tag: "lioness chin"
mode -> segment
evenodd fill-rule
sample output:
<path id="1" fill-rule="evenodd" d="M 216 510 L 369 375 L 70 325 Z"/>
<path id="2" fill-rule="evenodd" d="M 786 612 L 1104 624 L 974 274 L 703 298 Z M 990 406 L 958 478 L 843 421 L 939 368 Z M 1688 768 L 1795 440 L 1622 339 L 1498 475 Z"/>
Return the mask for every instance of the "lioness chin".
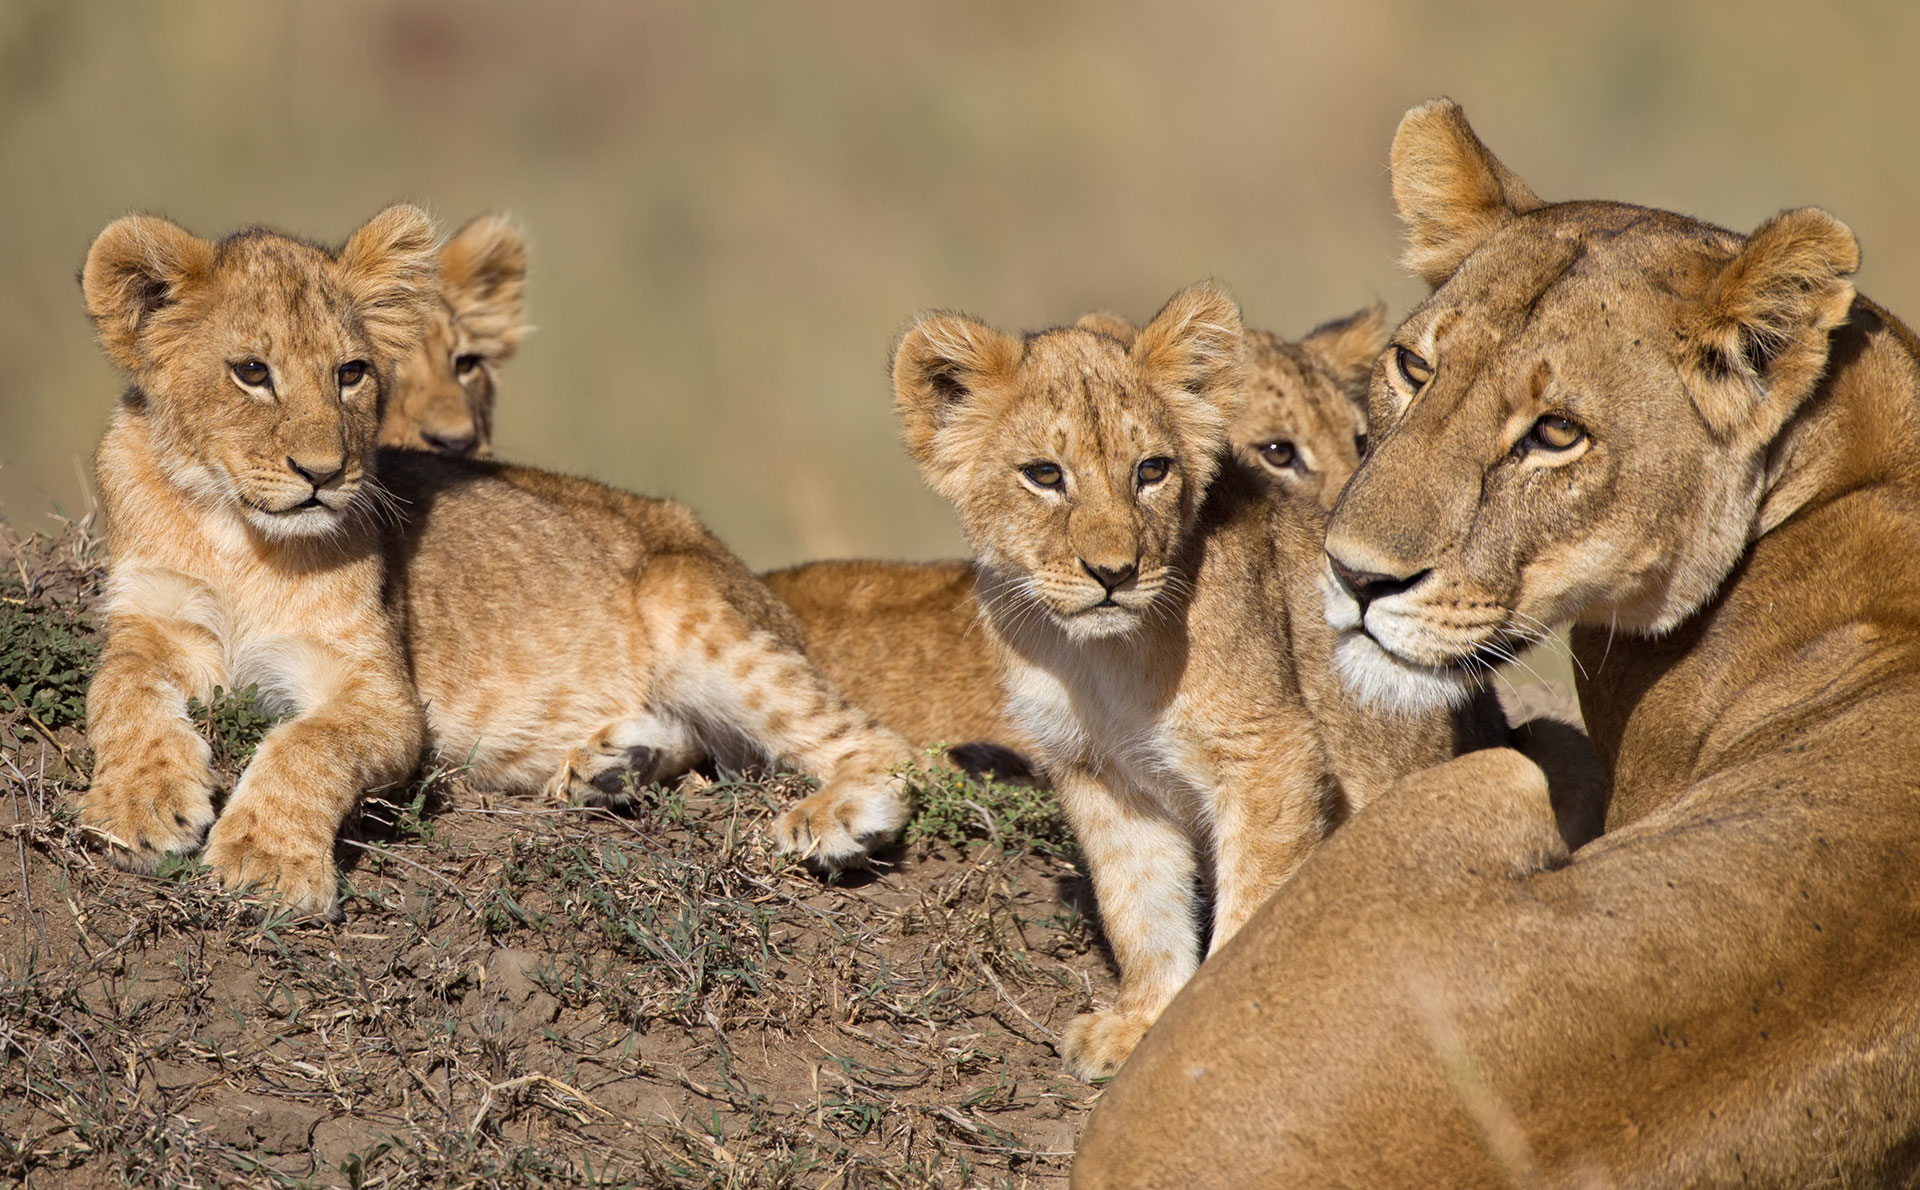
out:
<path id="1" fill-rule="evenodd" d="M 1612 781 L 1607 834 L 1570 855 L 1554 830 L 1539 773 L 1514 753 L 1488 750 L 1409 777 L 1342 829 L 1172 1004 L 1090 1118 L 1073 1175 L 1077 1187 L 1911 1185 L 1920 1168 L 1920 743 L 1920 346 L 1905 326 L 1854 292 L 1855 237 L 1818 209 L 1783 211 L 1744 237 L 1684 216 L 1612 202 L 1545 203 L 1487 150 L 1451 101 L 1409 111 L 1392 144 L 1393 193 L 1409 232 L 1408 262 L 1435 290 L 1396 332 L 1372 376 L 1370 453 L 1334 507 L 1321 581 L 1349 683 L 1375 704 L 1427 709 L 1459 696 L 1473 672 L 1552 622 L 1574 621 L 1582 707 Z"/>
<path id="2" fill-rule="evenodd" d="M 107 640 L 87 700 L 96 767 L 79 815 L 123 864 L 150 869 L 164 854 L 197 849 L 228 886 L 254 886 L 303 910 L 331 912 L 337 895 L 331 854 L 338 825 L 363 791 L 405 778 L 423 748 L 486 784 L 571 798 L 608 798 L 699 751 L 784 758 L 823 785 L 775 823 L 776 842 L 828 870 L 857 861 L 903 826 L 909 805 L 893 769 L 910 758 L 904 741 L 846 702 L 804 658 L 794 618 L 684 507 L 545 472 L 403 451 L 375 452 L 380 411 L 397 363 L 418 347 L 435 296 L 435 235 L 421 211 L 397 205 L 368 222 L 337 253 L 257 229 L 210 243 L 163 219 L 135 215 L 108 225 L 90 249 L 81 282 L 103 346 L 132 382 L 96 454 L 108 518 Z M 268 732 L 216 820 L 208 750 L 184 711 L 216 686 L 253 686 L 292 718 Z"/>

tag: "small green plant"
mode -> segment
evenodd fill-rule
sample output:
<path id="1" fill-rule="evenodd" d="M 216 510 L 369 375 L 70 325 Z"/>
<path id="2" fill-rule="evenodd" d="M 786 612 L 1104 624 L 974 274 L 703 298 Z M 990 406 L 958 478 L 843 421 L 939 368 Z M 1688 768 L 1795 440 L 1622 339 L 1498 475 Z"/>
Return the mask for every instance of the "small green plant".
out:
<path id="1" fill-rule="evenodd" d="M 243 769 L 268 731 L 287 716 L 269 713 L 260 703 L 256 686 L 250 685 L 244 689 L 232 693 L 217 685 L 206 703 L 189 698 L 187 706 L 189 716 L 210 743 L 216 765 L 236 770 Z"/>
<path id="2" fill-rule="evenodd" d="M 0 712 L 26 711 L 51 730 L 84 723 L 86 690 L 100 650 L 91 630 L 71 606 L 33 600 L 17 582 L 0 583 Z"/>
<path id="3" fill-rule="evenodd" d="M 911 767 L 903 773 L 916 795 L 917 809 L 906 830 L 909 843 L 933 838 L 959 848 L 974 840 L 989 840 L 1007 850 L 1032 850 L 1075 860 L 1079 852 L 1053 793 L 1047 789 L 978 778 L 937 761 L 942 752 L 931 750 L 928 764 Z"/>

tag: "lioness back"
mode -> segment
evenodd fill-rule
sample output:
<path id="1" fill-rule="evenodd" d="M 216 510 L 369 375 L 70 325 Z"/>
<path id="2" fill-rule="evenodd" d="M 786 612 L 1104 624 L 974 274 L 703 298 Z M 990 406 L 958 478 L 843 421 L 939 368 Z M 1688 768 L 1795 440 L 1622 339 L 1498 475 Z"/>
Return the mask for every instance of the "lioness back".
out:
<path id="1" fill-rule="evenodd" d="M 1201 285 L 1180 294 L 1132 339 L 1081 326 L 1014 338 L 960 315 L 934 314 L 913 325 L 895 354 L 895 392 L 909 447 L 931 485 L 953 502 L 977 555 L 979 604 L 1000 663 L 1010 719 L 1033 741 L 1085 853 L 1122 982 L 1117 1006 L 1075 1019 L 1061 1047 L 1069 1069 L 1088 1077 L 1112 1072 L 1197 965 L 1202 951 L 1195 881 L 1208 876 L 1214 892 L 1211 948 L 1219 949 L 1272 891 L 1286 882 L 1328 829 L 1403 773 L 1447 759 L 1474 731 L 1498 727 L 1433 711 L 1408 716 L 1371 714 L 1343 693 L 1332 667 L 1332 635 L 1321 619 L 1317 584 L 1324 510 L 1228 461 L 1228 429 L 1244 400 L 1245 338 L 1232 300 Z"/>

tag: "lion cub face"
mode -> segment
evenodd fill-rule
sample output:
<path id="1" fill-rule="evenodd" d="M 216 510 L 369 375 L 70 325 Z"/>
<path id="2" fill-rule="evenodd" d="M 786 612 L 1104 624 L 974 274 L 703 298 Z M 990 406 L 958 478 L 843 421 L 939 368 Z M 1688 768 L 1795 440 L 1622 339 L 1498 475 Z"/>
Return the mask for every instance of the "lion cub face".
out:
<path id="1" fill-rule="evenodd" d="M 1389 332 L 1384 305 L 1376 305 L 1325 325 L 1294 343 L 1266 331 L 1248 330 L 1247 399 L 1228 431 L 1234 455 L 1246 467 L 1285 489 L 1329 508 L 1354 471 L 1366 447 L 1367 425 L 1365 395 L 1367 378 Z"/>
<path id="2" fill-rule="evenodd" d="M 491 454 L 491 418 L 495 400 L 496 368 L 513 355 L 525 333 L 524 298 L 527 256 L 524 236 L 508 219 L 486 214 L 467 223 L 441 249 L 438 266 L 441 298 L 432 311 L 421 346 L 401 361 L 380 432 L 380 445 L 429 450 L 457 456 L 485 457 Z"/>
<path id="3" fill-rule="evenodd" d="M 933 487 L 953 502 L 982 565 L 1010 581 L 1018 593 L 1075 640 L 1132 633 L 1169 592 L 1171 568 L 1225 451 L 1227 426 L 1240 405 L 1244 350 L 1238 309 L 1225 294 L 1202 284 L 1182 292 L 1128 345 L 1119 338 L 1082 327 L 1055 329 L 1018 340 L 959 314 L 932 314 L 911 327 L 894 355 L 894 385 L 910 451 Z"/>
<path id="4" fill-rule="evenodd" d="M 1396 332 L 1372 377 L 1372 451 L 1336 504 L 1328 536 L 1327 614 L 1342 636 L 1336 657 L 1350 685 L 1383 700 L 1422 707 L 1461 697 L 1475 674 L 1561 622 L 1573 621 L 1649 635 L 1670 631 L 1711 599 L 1757 529 L 1771 448 L 1824 369 L 1829 331 L 1847 317 L 1857 252 L 1851 232 L 1818 210 L 1785 211 L 1746 239 L 1692 219 L 1609 202 L 1544 204 L 1485 149 L 1450 102 L 1410 112 L 1394 142 L 1394 191 L 1411 234 L 1410 261 L 1437 289 Z"/>
<path id="5" fill-rule="evenodd" d="M 145 413 L 156 463 L 166 478 L 197 502 L 232 507 L 258 532 L 272 538 L 310 537 L 335 532 L 366 490 L 366 458 L 374 447 L 382 394 L 397 359 L 415 347 L 433 290 L 434 229 L 422 211 L 397 205 L 374 217 L 336 253 L 257 229 L 210 243 L 157 216 L 128 216 L 106 227 L 89 251 L 81 279 L 88 307 L 107 353 L 134 381 L 126 400 Z"/>

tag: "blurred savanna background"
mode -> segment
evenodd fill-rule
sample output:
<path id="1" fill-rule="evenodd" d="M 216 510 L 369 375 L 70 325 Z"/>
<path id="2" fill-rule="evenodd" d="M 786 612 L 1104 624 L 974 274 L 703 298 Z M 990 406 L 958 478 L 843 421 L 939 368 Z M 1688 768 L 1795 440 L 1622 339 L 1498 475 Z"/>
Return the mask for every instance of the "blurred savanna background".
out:
<path id="1" fill-rule="evenodd" d="M 1408 105 L 1442 92 L 1460 99 L 1491 146 L 1545 197 L 1614 197 L 1679 209 L 1744 230 L 1780 207 L 1817 202 L 1852 224 L 1866 250 L 1861 288 L 1906 316 L 1920 315 L 1920 156 L 1913 152 L 1920 5 L 1893 3 L 1426 4 L 1407 0 L 1043 3 L 516 3 L 509 0 L 179 0 L 167 4 L 6 0 L 0 21 L 0 512 L 24 529 L 88 508 L 86 461 L 120 383 L 94 347 L 74 277 L 93 234 L 128 209 L 160 211 L 207 235 L 258 222 L 334 243 L 390 199 L 422 201 L 450 228 L 481 210 L 511 211 L 531 233 L 531 339 L 503 372 L 498 452 L 688 501 L 756 567 L 830 555 L 933 557 L 961 549 L 945 505 L 924 491 L 898 447 L 885 368 L 890 344 L 914 310 L 955 306 L 1012 329 L 1058 324 L 1098 306 L 1145 318 L 1179 285 L 1214 275 L 1234 290 L 1250 323 L 1292 334 L 1381 297 L 1403 313 L 1421 293 L 1400 271 L 1384 161 L 1394 122 Z"/>

